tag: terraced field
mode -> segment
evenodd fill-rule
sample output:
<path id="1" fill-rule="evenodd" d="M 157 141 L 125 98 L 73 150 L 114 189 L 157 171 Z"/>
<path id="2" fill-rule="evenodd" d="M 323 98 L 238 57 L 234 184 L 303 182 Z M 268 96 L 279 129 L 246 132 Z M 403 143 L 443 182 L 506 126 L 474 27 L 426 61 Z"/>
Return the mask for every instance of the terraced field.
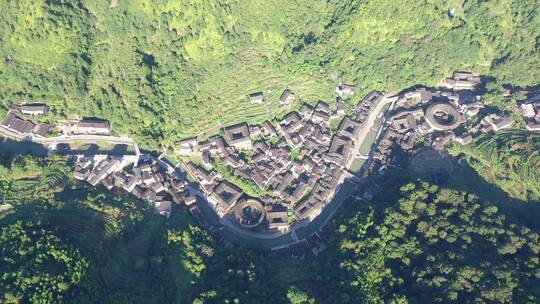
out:
<path id="1" fill-rule="evenodd" d="M 471 166 L 483 177 L 488 181 L 495 184 L 515 198 L 527 201 L 533 200 L 540 201 L 540 174 L 538 169 L 540 166 L 540 135 L 521 130 L 511 130 L 498 133 L 494 135 L 486 135 L 481 137 L 471 145 L 464 147 L 454 146 L 452 150 L 454 154 L 462 154 L 468 161 Z"/>
<path id="2" fill-rule="evenodd" d="M 245 121 L 251 124 L 256 124 L 268 119 L 279 118 L 294 109 L 298 109 L 303 101 L 312 104 L 322 100 L 333 105 L 337 96 L 335 92 L 335 82 L 329 79 L 322 82 L 317 80 L 322 76 L 307 77 L 291 75 L 285 70 L 273 70 L 262 65 L 246 65 L 239 70 L 229 70 L 220 75 L 215 75 L 213 80 L 207 83 L 203 82 L 197 91 L 202 93 L 196 98 L 207 101 L 203 103 L 204 110 L 193 114 L 190 119 L 194 124 L 183 129 L 181 135 L 186 136 L 196 135 L 206 137 L 217 134 L 222 127 Z M 297 97 L 295 103 L 289 108 L 280 106 L 279 99 L 284 89 L 291 89 Z M 265 104 L 251 104 L 248 98 L 248 94 L 259 91 L 264 93 Z M 218 108 L 214 104 L 219 104 Z"/>

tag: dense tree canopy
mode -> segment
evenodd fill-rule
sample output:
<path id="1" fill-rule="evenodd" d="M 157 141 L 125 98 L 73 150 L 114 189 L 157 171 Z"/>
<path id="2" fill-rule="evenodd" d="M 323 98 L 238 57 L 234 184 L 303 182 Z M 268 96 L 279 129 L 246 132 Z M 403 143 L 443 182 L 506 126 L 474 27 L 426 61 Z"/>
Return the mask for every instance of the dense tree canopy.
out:
<path id="1" fill-rule="evenodd" d="M 16 302 L 22 300 L 26 300 L 32 303 L 56 303 L 63 302 L 63 295 L 73 291 L 73 286 L 79 284 L 87 274 L 91 265 L 78 249 L 61 241 L 55 234 L 40 227 L 38 223 L 18 221 L 2 229 L 0 235 L 0 259 L 1 263 L 0 270 L 1 275 L 0 286 L 1 302 Z"/>
<path id="2" fill-rule="evenodd" d="M 503 302 L 536 303 L 540 296 L 540 289 L 536 288 L 540 279 L 538 269 L 540 246 L 539 234 L 527 227 L 507 221 L 494 205 L 480 200 L 473 195 L 448 189 L 443 189 L 423 183 L 404 185 L 401 190 L 403 196 L 396 206 L 382 211 L 373 211 L 356 215 L 338 227 L 343 235 L 338 239 L 344 258 L 341 265 L 355 276 L 350 284 L 366 291 L 370 300 L 375 302 L 407 298 L 410 303 L 454 303 Z"/>

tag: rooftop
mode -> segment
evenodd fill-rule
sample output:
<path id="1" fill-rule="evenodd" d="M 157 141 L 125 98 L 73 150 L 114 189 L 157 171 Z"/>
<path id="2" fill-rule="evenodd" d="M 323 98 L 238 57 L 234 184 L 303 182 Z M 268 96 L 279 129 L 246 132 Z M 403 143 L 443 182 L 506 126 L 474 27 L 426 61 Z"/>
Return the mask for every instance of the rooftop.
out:
<path id="1" fill-rule="evenodd" d="M 225 138 L 228 144 L 233 146 L 236 144 L 248 141 L 250 141 L 250 137 L 249 126 L 245 123 L 238 123 L 240 124 L 233 125 L 225 128 L 224 130 L 225 134 Z"/>

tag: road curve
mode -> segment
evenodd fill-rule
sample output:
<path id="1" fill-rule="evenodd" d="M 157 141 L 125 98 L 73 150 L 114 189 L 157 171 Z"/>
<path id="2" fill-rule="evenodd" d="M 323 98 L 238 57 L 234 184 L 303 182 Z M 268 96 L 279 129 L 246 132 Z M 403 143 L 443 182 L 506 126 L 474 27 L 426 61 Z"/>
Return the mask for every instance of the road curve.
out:
<path id="1" fill-rule="evenodd" d="M 290 231 L 284 234 L 278 233 L 271 234 L 267 233 L 259 233 L 243 230 L 230 221 L 219 217 L 212 208 L 202 193 L 197 192 L 200 208 L 206 220 L 212 225 L 217 227 L 223 234 L 226 239 L 232 243 L 248 245 L 256 245 L 268 248 L 278 248 L 285 247 L 303 240 L 323 227 L 335 213 L 344 202 L 354 193 L 355 185 L 343 177 L 342 183 L 331 202 L 322 210 L 321 214 L 307 224 L 304 222 L 297 223 L 291 227 Z M 54 145 L 79 141 L 83 141 L 96 144 L 103 142 L 111 144 L 120 144 L 133 145 L 138 156 L 141 155 L 137 145 L 130 137 L 121 137 L 97 135 L 65 135 L 54 137 L 44 138 L 31 135 L 22 135 L 0 126 L 0 136 L 17 139 L 23 141 L 31 142 L 44 145 Z M 381 118 L 384 114 L 386 110 L 386 106 L 394 102 L 396 98 L 384 96 L 367 117 L 365 124 L 355 141 L 353 151 L 358 151 L 367 139 L 375 124 L 385 122 Z M 354 159 L 354 154 L 345 166 L 349 169 Z M 176 167 L 171 170 L 180 170 Z M 376 129 L 380 129 L 380 124 Z"/>
<path id="2" fill-rule="evenodd" d="M 53 137 L 40 137 L 29 134 L 30 135 L 22 135 L 18 133 L 14 132 L 3 127 L 0 127 L 0 136 L 5 136 L 9 138 L 14 138 L 23 141 L 31 142 L 40 144 L 45 145 L 53 145 L 65 143 L 70 143 L 78 141 L 82 141 L 92 143 L 104 142 L 112 144 L 117 144 L 136 145 L 132 138 L 126 137 L 122 137 L 99 135 L 64 135 Z"/>
<path id="3" fill-rule="evenodd" d="M 342 184 L 332 200 L 322 211 L 320 215 L 307 224 L 303 221 L 292 226 L 289 232 L 285 233 L 259 233 L 242 229 L 230 221 L 219 217 L 212 208 L 203 194 L 197 191 L 197 194 L 200 199 L 198 204 L 206 220 L 212 225 L 217 227 L 222 233 L 226 239 L 232 243 L 244 245 L 255 245 L 267 248 L 279 248 L 286 247 L 302 240 L 321 229 L 329 220 L 346 200 L 354 193 L 355 185 L 351 181 L 342 180 Z M 385 96 L 370 113 L 363 128 L 355 141 L 354 151 L 357 151 L 364 143 L 378 119 L 381 125 L 377 126 L 378 132 L 384 121 L 379 119 L 386 111 L 388 105 L 394 103 L 397 98 Z M 354 157 L 351 157 L 346 166 L 350 168 Z"/>

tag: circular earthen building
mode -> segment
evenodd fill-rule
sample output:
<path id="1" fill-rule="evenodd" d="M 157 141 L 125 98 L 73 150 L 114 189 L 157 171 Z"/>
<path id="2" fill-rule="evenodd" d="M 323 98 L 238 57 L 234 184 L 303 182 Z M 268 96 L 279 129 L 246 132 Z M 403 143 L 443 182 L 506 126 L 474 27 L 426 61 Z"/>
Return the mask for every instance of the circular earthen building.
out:
<path id="1" fill-rule="evenodd" d="M 425 113 L 425 118 L 428 124 L 435 130 L 441 131 L 448 130 L 452 130 L 456 128 L 461 125 L 464 121 L 462 116 L 454 106 L 448 103 L 439 102 L 431 104 L 426 110 Z"/>
<path id="2" fill-rule="evenodd" d="M 250 198 L 240 202 L 235 205 L 234 210 L 234 216 L 239 225 L 245 228 L 253 228 L 261 224 L 265 217 L 265 209 L 263 205 L 260 201 L 255 199 Z"/>

